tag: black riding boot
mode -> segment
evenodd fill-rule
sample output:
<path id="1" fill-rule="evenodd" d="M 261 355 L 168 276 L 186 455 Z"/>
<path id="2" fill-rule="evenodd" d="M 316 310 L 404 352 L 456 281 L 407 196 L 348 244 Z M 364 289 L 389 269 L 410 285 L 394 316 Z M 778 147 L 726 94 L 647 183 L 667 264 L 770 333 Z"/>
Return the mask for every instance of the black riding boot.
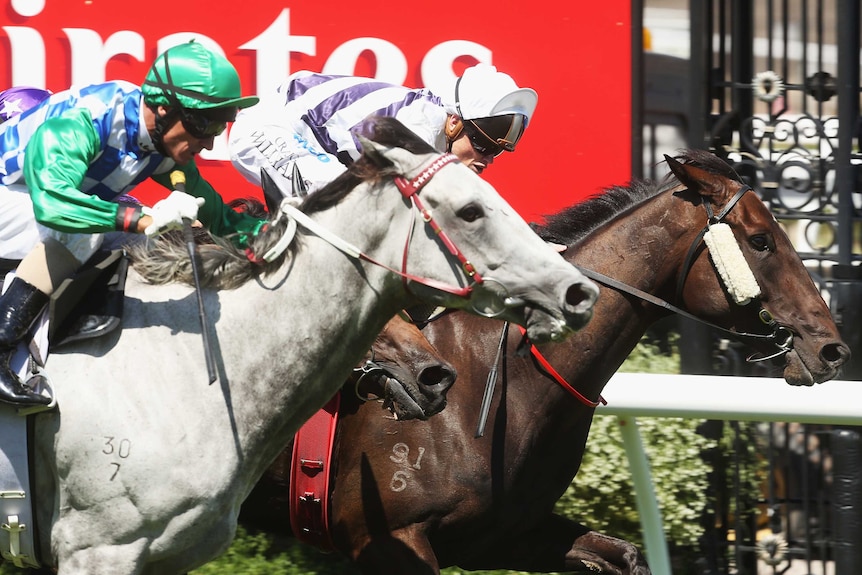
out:
<path id="1" fill-rule="evenodd" d="M 49 404 L 51 399 L 34 392 L 22 383 L 10 366 L 12 356 L 18 344 L 27 334 L 31 326 L 48 301 L 48 296 L 22 279 L 15 277 L 5 293 L 0 296 L 0 400 L 7 403 L 28 405 Z"/>

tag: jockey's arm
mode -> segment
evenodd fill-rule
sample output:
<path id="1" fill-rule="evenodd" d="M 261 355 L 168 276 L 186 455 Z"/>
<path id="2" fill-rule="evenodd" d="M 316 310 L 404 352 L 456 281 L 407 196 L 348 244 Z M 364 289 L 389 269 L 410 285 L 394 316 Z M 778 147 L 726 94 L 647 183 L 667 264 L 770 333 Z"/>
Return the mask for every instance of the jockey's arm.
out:
<path id="1" fill-rule="evenodd" d="M 193 196 L 204 198 L 205 202 L 198 212 L 198 220 L 215 235 L 226 237 L 230 236 L 233 242 L 238 245 L 244 247 L 266 222 L 245 213 L 238 212 L 225 204 L 222 197 L 216 191 L 201 175 L 193 160 L 192 161 L 183 166 L 177 166 L 173 168 L 183 171 L 186 177 L 185 192 Z M 170 179 L 170 172 L 153 175 L 152 179 L 169 189 L 173 189 Z"/>
<path id="2" fill-rule="evenodd" d="M 34 133 L 27 144 L 23 167 L 24 177 L 32 199 L 36 221 L 43 225 L 67 233 L 97 233 L 115 231 L 118 204 L 81 192 L 80 188 L 91 162 L 100 151 L 100 140 L 93 125 L 91 115 L 87 109 L 77 108 L 44 122 Z"/>

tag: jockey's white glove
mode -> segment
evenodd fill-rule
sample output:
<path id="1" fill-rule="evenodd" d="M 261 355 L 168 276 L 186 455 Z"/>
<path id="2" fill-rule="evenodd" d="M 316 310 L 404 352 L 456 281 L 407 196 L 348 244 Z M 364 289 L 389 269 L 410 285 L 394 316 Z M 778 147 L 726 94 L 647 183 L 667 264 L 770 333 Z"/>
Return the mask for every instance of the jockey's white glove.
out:
<path id="1" fill-rule="evenodd" d="M 195 222 L 199 208 L 203 206 L 205 202 L 204 198 L 192 196 L 186 193 L 175 190 L 166 198 L 159 201 L 151 208 L 144 208 L 143 213 L 152 217 L 152 222 L 145 230 L 146 235 L 152 237 L 173 229 L 182 228 L 184 219 Z"/>

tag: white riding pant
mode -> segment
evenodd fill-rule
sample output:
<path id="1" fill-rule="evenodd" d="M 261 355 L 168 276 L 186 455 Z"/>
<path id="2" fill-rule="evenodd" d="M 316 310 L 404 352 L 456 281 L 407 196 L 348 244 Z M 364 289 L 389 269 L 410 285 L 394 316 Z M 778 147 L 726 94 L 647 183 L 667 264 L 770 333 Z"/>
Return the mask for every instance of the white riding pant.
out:
<path id="1" fill-rule="evenodd" d="M 40 241 L 49 238 L 55 239 L 65 246 L 81 264 L 94 254 L 103 242 L 103 234 L 86 233 L 82 234 L 62 232 L 42 225 L 36 221 L 29 192 L 24 184 L 13 184 L 11 185 L 0 185 L 0 258 L 15 260 L 23 259 Z"/>

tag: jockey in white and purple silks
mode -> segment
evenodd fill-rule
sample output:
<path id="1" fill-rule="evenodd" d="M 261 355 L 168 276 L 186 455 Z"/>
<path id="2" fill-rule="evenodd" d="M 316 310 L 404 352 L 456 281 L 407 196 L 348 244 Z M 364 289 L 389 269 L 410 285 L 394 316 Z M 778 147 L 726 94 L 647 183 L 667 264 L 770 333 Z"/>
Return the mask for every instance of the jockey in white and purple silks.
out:
<path id="1" fill-rule="evenodd" d="M 263 96 L 259 105 L 240 113 L 230 132 L 229 144 L 232 162 L 249 181 L 260 183 L 260 168 L 268 163 L 290 179 L 296 166 L 308 190 L 312 192 L 332 180 L 360 155 L 359 144 L 352 130 L 370 115 L 393 116 L 438 151 L 454 153 L 466 165 L 478 173 L 484 171 L 502 151 L 513 151 L 535 110 L 538 95 L 531 89 L 518 87 L 511 77 L 486 64 L 480 64 L 466 69 L 444 99 L 426 89 L 412 89 L 365 77 L 325 75 L 302 71 L 292 74 L 276 93 Z"/>

